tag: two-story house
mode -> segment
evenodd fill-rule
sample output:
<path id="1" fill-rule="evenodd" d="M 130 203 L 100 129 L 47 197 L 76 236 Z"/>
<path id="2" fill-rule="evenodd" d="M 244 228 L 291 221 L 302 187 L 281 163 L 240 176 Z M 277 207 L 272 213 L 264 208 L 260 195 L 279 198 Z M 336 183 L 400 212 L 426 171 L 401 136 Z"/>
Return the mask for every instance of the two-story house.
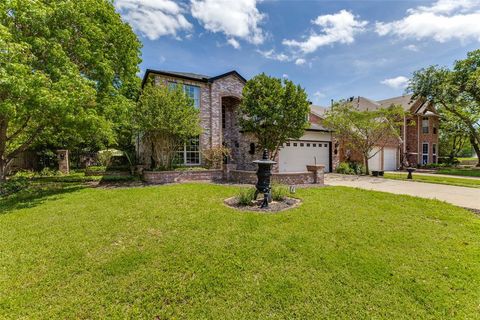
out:
<path id="1" fill-rule="evenodd" d="M 217 146 L 224 145 L 230 149 L 232 156 L 229 162 L 239 170 L 255 170 L 256 166 L 251 161 L 261 158 L 261 152 L 251 134 L 241 131 L 237 119 L 237 109 L 242 97 L 242 92 L 246 79 L 234 70 L 217 76 L 211 76 L 189 73 L 152 70 L 148 69 L 145 74 L 143 84 L 150 78 L 154 83 L 170 86 L 182 85 L 185 91 L 194 100 L 194 106 L 200 110 L 200 120 L 203 131 L 200 136 L 192 139 L 181 148 L 178 158 L 184 166 L 197 166 L 203 164 L 202 151 Z M 321 112 L 312 108 L 310 119 L 311 126 L 300 139 L 286 142 L 279 152 L 277 160 L 278 164 L 274 169 L 280 172 L 305 172 L 308 164 L 323 164 L 326 171 L 331 171 L 335 162 L 335 151 L 332 145 L 332 132 L 321 125 Z M 141 139 L 137 139 L 137 155 L 141 163 L 147 166 L 151 164 L 151 150 L 146 146 L 142 145 Z"/>
<path id="2" fill-rule="evenodd" d="M 398 105 L 402 106 L 406 113 L 400 131 L 400 139 L 391 138 L 389 142 L 380 150 L 378 148 L 372 152 L 376 153 L 369 161 L 369 166 L 371 170 L 395 170 L 399 168 L 402 162 L 411 166 L 424 165 L 438 162 L 439 116 L 434 106 L 423 99 L 412 99 L 412 95 L 404 95 L 402 96 L 376 101 L 363 97 L 352 97 L 347 101 L 360 110 L 374 110 L 380 108 L 385 108 L 394 105 Z M 341 149 L 340 161 L 344 161 L 349 157 L 348 150 Z"/>

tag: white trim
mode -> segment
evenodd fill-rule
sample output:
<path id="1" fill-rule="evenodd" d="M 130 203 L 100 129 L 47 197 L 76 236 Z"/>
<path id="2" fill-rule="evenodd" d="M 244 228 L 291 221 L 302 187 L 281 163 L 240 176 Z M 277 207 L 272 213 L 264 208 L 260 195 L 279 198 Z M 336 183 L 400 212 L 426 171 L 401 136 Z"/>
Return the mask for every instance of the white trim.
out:
<path id="1" fill-rule="evenodd" d="M 421 165 L 428 164 L 429 162 L 430 145 L 428 142 L 422 142 L 422 149 L 421 158 L 422 156 L 421 160 L 423 161 L 421 161 Z M 427 153 L 424 153 L 424 148 L 423 150 L 424 145 L 427 145 Z M 426 154 L 427 158 L 427 160 L 424 164 L 423 158 Z"/>

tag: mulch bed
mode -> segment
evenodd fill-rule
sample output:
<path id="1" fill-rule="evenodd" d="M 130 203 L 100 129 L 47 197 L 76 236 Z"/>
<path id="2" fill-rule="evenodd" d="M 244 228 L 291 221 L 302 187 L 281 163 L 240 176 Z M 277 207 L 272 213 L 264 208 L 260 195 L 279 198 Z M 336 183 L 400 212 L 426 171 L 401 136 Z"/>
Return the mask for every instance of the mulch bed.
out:
<path id="1" fill-rule="evenodd" d="M 251 205 L 239 205 L 237 197 L 232 197 L 224 200 L 225 205 L 238 210 L 247 211 L 259 212 L 264 213 L 275 213 L 294 208 L 300 205 L 301 203 L 300 199 L 290 198 L 286 198 L 282 201 L 273 201 L 270 203 L 268 208 L 260 208 L 263 199 L 258 199 L 260 200 L 253 201 Z"/>

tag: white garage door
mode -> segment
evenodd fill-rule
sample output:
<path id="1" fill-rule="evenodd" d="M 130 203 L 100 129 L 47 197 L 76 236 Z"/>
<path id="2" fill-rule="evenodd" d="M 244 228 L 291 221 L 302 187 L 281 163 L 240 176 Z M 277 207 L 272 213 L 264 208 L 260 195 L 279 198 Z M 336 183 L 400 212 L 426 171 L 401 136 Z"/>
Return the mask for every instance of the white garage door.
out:
<path id="1" fill-rule="evenodd" d="M 397 148 L 389 148 L 385 147 L 384 150 L 384 170 L 387 171 L 392 171 L 397 170 Z"/>
<path id="2" fill-rule="evenodd" d="M 381 150 L 378 149 L 380 148 L 376 148 L 372 150 L 370 154 L 373 155 L 368 161 L 369 170 L 372 171 L 381 171 L 382 165 L 381 160 L 382 154 Z"/>
<path id="3" fill-rule="evenodd" d="M 369 159 L 369 171 L 382 171 L 380 170 L 388 171 L 392 171 L 397 169 L 397 149 L 393 148 L 385 147 L 383 150 L 383 169 L 382 166 L 382 151 L 377 148 L 373 149 L 371 154 L 376 153 L 373 157 Z"/>
<path id="4" fill-rule="evenodd" d="M 315 164 L 315 158 L 316 160 L 316 164 L 321 164 L 325 166 L 325 172 L 329 172 L 330 146 L 330 142 L 312 141 L 290 141 L 281 148 L 279 152 L 279 172 L 307 172 L 306 165 L 310 165 Z"/>

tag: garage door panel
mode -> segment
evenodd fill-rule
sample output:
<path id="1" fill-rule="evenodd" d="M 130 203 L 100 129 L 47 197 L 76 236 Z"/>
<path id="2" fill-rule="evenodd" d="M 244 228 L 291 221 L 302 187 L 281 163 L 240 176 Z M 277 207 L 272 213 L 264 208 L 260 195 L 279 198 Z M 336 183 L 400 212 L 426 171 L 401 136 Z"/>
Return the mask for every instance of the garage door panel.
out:
<path id="1" fill-rule="evenodd" d="M 397 149 L 395 148 L 388 147 L 384 148 L 384 170 L 388 171 L 392 171 L 397 170 Z"/>
<path id="2" fill-rule="evenodd" d="M 290 141 L 281 148 L 279 152 L 279 172 L 306 172 L 306 165 L 315 164 L 321 164 L 325 166 L 325 171 L 329 172 L 330 150 L 330 142 L 318 141 Z"/>

